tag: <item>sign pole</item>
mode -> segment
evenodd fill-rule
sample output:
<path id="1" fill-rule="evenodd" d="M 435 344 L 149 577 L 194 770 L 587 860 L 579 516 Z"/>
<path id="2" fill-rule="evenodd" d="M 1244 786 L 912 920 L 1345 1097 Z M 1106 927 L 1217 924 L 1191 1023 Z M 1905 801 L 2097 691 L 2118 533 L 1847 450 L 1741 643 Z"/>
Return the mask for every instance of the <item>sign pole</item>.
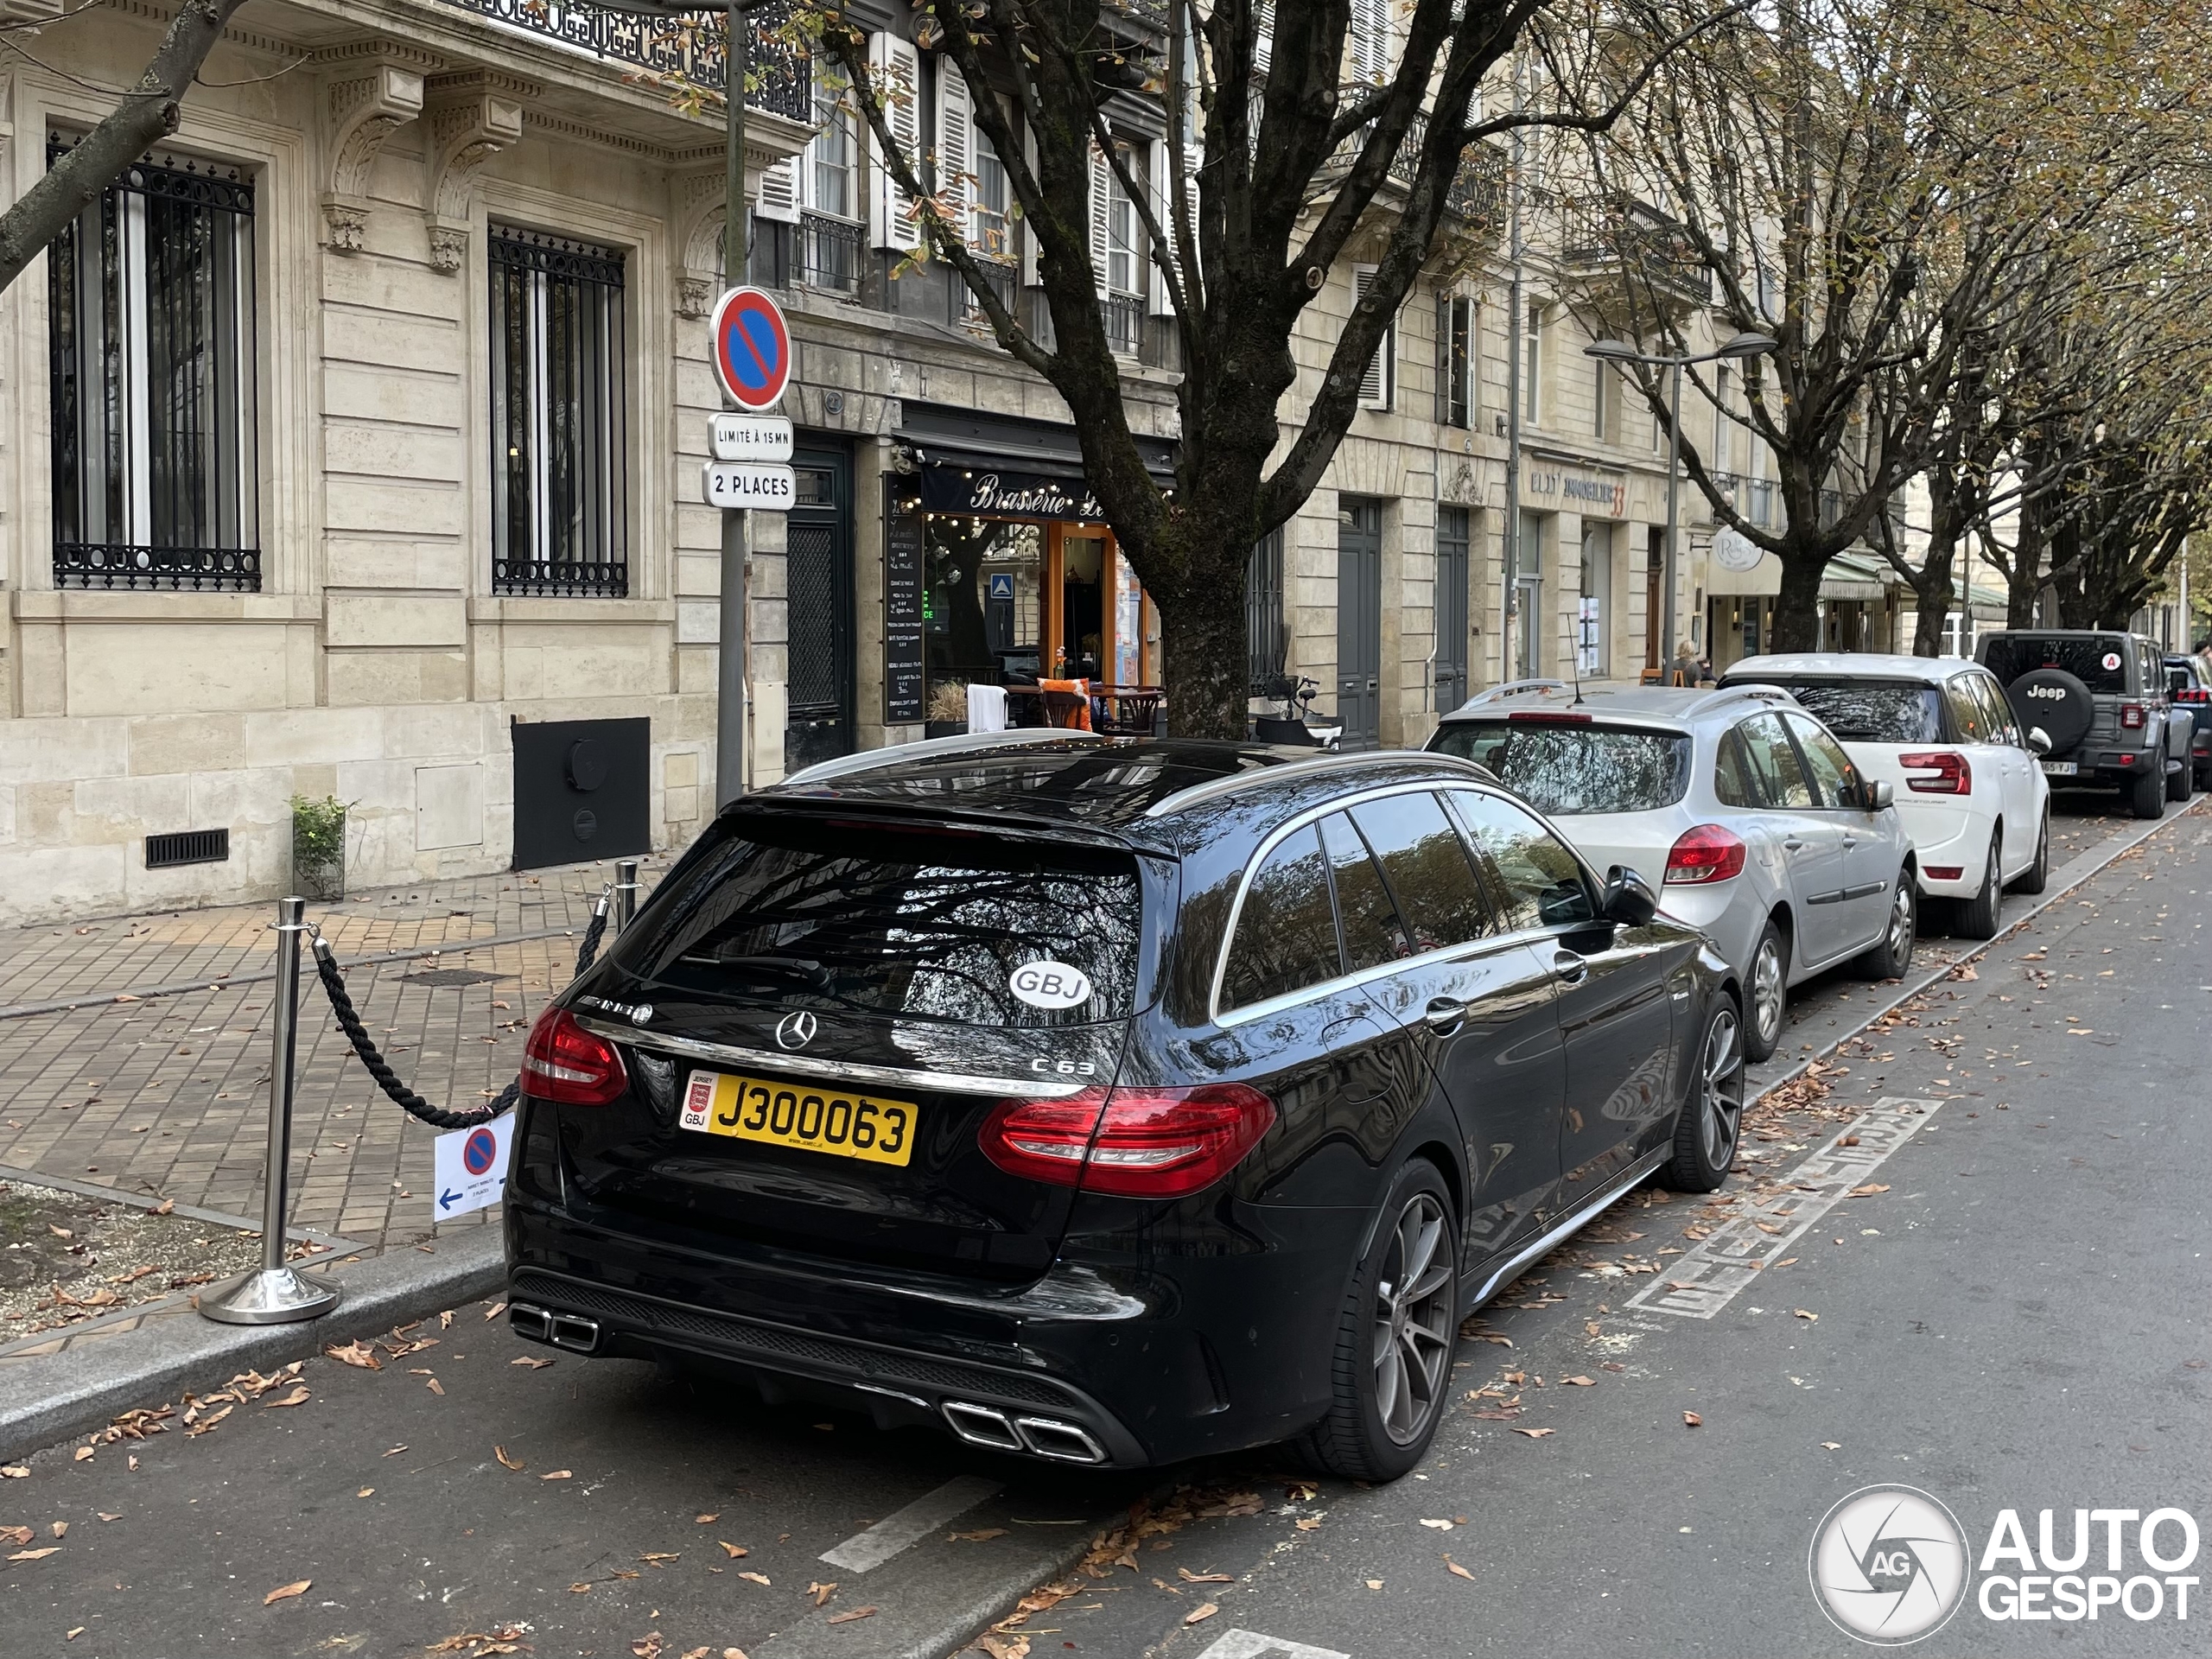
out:
<path id="1" fill-rule="evenodd" d="M 717 809 L 745 792 L 747 710 L 747 518 L 743 509 L 725 509 L 721 525 L 715 795 Z M 726 13 L 725 89 L 726 101 L 726 210 L 723 258 L 725 288 L 734 289 L 745 283 L 749 264 L 749 226 L 745 185 L 745 105 L 750 34 L 736 0 L 728 0 Z"/>

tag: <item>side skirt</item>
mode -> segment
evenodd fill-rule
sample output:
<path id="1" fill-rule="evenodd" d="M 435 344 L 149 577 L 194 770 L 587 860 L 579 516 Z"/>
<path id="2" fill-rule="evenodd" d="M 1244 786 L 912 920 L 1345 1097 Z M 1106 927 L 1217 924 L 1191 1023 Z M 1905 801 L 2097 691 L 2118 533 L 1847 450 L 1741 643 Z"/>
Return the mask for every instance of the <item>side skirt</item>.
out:
<path id="1" fill-rule="evenodd" d="M 1528 1265 L 1542 1256 L 1587 1224 L 1643 1180 L 1666 1160 L 1669 1150 L 1663 1147 L 1641 1157 L 1613 1183 L 1562 1220 L 1526 1244 L 1486 1274 L 1462 1309 L 1462 1317 L 1483 1306 Z"/>

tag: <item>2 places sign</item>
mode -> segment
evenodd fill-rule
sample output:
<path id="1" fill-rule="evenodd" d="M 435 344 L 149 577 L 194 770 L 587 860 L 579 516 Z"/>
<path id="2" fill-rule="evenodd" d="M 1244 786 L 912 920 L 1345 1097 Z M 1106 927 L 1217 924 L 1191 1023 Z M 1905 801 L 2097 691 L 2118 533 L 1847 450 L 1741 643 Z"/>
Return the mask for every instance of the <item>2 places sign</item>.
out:
<path id="1" fill-rule="evenodd" d="M 791 466 L 715 461 L 705 463 L 702 473 L 702 496 L 708 505 L 719 508 L 787 512 L 795 499 L 796 479 Z"/>
<path id="2" fill-rule="evenodd" d="M 791 466 L 794 433 L 788 419 L 763 413 L 777 405 L 788 385 L 794 354 L 787 323 L 774 299 L 757 288 L 735 288 L 722 294 L 709 324 L 713 368 L 722 391 L 741 412 L 715 415 L 709 435 L 714 458 L 702 470 L 702 498 L 709 505 L 723 510 L 789 511 L 796 498 L 796 479 Z"/>

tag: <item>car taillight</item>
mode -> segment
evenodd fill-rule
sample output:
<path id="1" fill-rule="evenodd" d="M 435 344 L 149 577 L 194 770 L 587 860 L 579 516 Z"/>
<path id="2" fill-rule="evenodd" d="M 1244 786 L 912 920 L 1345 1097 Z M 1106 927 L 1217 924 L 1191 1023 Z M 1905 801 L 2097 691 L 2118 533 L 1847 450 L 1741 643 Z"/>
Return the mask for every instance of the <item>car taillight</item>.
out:
<path id="1" fill-rule="evenodd" d="M 1116 1196 L 1172 1198 L 1198 1192 L 1230 1170 L 1274 1122 L 1275 1109 L 1267 1096 L 1244 1084 L 1216 1084 L 1191 1087 L 1093 1089 L 1062 1100 L 1007 1100 L 993 1109 L 979 1133 L 980 1148 L 996 1166 L 1018 1177 Z"/>
<path id="2" fill-rule="evenodd" d="M 1741 873 L 1745 864 L 1745 843 L 1738 836 L 1719 825 L 1700 825 L 1686 831 L 1669 849 L 1663 880 L 1664 885 L 1707 885 L 1732 878 Z"/>
<path id="3" fill-rule="evenodd" d="M 2120 724 L 2124 729 L 2136 729 L 2143 728 L 2145 722 L 2146 712 L 2144 705 L 2131 702 L 2122 703 L 2120 708 Z"/>
<path id="4" fill-rule="evenodd" d="M 2197 688 L 2177 690 L 2173 695 L 2177 701 L 2184 703 L 2202 704 L 2212 702 L 2212 690 Z"/>
<path id="5" fill-rule="evenodd" d="M 1898 763 L 1907 772 L 1908 789 L 1917 793 L 1968 794 L 1973 787 L 1971 768 L 1966 756 L 1954 752 L 1922 752 L 1900 755 Z"/>
<path id="6" fill-rule="evenodd" d="M 608 1042 L 584 1030 L 566 1009 L 549 1008 L 538 1018 L 529 1036 L 520 1071 L 521 1088 L 533 1097 L 570 1105 L 605 1105 L 618 1098 L 626 1087 L 626 1073 L 618 1051 Z"/>

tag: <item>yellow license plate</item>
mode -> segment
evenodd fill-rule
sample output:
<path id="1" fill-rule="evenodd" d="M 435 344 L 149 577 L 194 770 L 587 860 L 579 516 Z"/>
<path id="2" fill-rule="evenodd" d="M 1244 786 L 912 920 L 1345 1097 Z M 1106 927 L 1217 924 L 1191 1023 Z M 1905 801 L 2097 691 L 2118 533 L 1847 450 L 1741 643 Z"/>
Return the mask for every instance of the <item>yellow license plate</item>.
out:
<path id="1" fill-rule="evenodd" d="M 690 1075 L 679 1122 L 683 1128 L 708 1134 L 902 1166 L 909 1163 L 918 1112 L 914 1103 L 696 1071 Z"/>

